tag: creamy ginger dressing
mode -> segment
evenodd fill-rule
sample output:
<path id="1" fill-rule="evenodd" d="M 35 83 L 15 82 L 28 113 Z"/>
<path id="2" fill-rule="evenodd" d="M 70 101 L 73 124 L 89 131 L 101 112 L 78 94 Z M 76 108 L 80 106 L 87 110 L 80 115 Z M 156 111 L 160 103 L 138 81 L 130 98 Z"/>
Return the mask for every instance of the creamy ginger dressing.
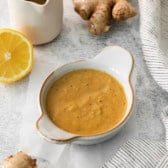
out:
<path id="1" fill-rule="evenodd" d="M 46 106 L 47 112 L 49 117 L 55 125 L 66 131 L 77 134 L 85 136 L 100 134 L 112 129 L 123 119 L 127 105 L 126 95 L 122 86 L 115 78 L 108 74 L 102 71 L 91 69 L 80 69 L 68 73 L 64 75 L 55 81 L 49 90 L 47 94 L 46 101 Z"/>

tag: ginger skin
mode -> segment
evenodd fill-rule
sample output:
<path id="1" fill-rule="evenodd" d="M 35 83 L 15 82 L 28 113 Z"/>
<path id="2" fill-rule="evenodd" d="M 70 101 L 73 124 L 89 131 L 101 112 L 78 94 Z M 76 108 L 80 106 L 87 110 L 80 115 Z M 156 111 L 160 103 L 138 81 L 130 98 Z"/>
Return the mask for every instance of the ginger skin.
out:
<path id="1" fill-rule="evenodd" d="M 136 13 L 134 9 L 131 5 L 127 0 L 73 0 L 74 8 L 77 13 L 85 20 L 89 20 L 88 23 L 88 29 L 90 33 L 97 35 L 99 35 L 108 31 L 110 31 L 109 30 L 111 26 L 111 20 L 113 19 L 118 21 L 123 20 L 125 20 L 136 15 Z"/>
<path id="2" fill-rule="evenodd" d="M 34 159 L 33 159 L 25 153 L 23 152 L 19 152 L 14 155 L 12 155 L 8 157 L 3 161 L 2 168 L 37 168 L 36 164 L 36 160 Z"/>

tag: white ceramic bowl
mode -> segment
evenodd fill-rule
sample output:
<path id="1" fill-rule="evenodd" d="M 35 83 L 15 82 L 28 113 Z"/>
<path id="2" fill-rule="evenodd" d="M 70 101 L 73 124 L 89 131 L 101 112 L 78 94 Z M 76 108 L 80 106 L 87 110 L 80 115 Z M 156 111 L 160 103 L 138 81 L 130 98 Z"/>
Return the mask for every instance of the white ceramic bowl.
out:
<path id="1" fill-rule="evenodd" d="M 122 128 L 129 118 L 131 114 L 134 101 L 133 95 L 133 89 L 131 83 L 131 74 L 133 67 L 133 59 L 129 52 L 122 48 L 118 46 L 111 46 L 103 49 L 97 56 L 92 59 L 84 60 L 86 61 L 79 61 L 67 64 L 59 68 L 51 73 L 47 78 L 42 85 L 39 96 L 39 106 L 41 113 L 41 115 L 37 121 L 36 124 L 37 129 L 42 137 L 50 141 L 57 143 L 66 143 L 70 142 L 87 145 L 92 144 L 98 143 L 107 140 L 113 136 Z M 128 103 L 124 118 L 121 121 L 116 127 L 111 130 L 99 135 L 93 136 L 82 136 L 70 133 L 63 130 L 54 125 L 51 121 L 47 115 L 45 106 L 45 102 L 47 92 L 50 87 L 56 79 L 68 72 L 74 70 L 83 68 L 90 68 L 104 71 L 113 76 L 122 84 L 127 98 L 127 103 Z"/>

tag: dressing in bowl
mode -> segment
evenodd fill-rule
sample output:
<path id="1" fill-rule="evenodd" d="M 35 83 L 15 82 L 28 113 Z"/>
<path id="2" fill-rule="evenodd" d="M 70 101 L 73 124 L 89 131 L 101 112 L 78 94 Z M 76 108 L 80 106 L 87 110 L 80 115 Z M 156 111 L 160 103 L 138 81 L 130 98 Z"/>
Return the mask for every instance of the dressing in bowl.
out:
<path id="1" fill-rule="evenodd" d="M 48 91 L 46 98 L 46 111 L 49 117 L 55 125 L 64 130 L 69 132 L 83 136 L 88 136 L 100 134 L 112 129 L 121 121 L 124 116 L 127 105 L 126 95 L 122 86 L 115 78 L 105 72 L 93 69 L 81 69 L 73 71 L 67 73 L 55 81 Z"/>

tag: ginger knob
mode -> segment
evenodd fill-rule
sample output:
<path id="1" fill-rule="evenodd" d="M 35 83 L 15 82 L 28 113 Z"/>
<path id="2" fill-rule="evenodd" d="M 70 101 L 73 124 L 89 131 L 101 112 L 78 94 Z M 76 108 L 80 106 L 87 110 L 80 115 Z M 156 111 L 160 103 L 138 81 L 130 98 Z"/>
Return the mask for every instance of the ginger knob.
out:
<path id="1" fill-rule="evenodd" d="M 14 155 L 12 155 L 8 157 L 3 161 L 2 168 L 37 168 L 36 164 L 36 160 L 34 159 L 33 159 L 25 153 L 23 152 L 19 152 Z"/>
<path id="2" fill-rule="evenodd" d="M 136 15 L 136 14 L 135 10 L 127 0 L 73 0 L 74 8 L 77 13 L 85 20 L 88 20 L 88 29 L 90 33 L 97 35 L 99 35 L 108 31 L 110 31 L 109 30 L 111 26 L 111 20 L 113 19 L 118 21 L 123 20 L 125 20 Z"/>

